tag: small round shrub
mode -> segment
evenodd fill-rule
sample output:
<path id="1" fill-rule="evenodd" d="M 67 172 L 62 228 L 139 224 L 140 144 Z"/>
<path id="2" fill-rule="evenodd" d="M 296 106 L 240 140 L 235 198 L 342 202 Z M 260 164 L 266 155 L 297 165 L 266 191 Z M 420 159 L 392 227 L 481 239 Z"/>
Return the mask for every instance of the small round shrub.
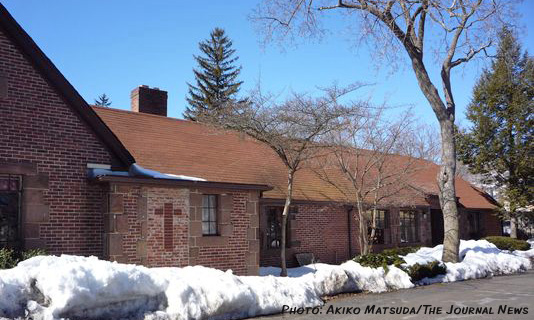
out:
<path id="1" fill-rule="evenodd" d="M 401 264 L 405 263 L 404 259 L 396 255 L 394 256 L 381 253 L 370 253 L 370 254 L 358 256 L 352 260 L 366 267 L 370 267 L 374 268 L 383 267 L 387 270 L 387 265 L 393 265 L 399 268 Z"/>
<path id="2" fill-rule="evenodd" d="M 498 248 L 502 250 L 507 250 L 511 251 L 518 250 L 529 250 L 530 246 L 528 242 L 526 241 L 512 238 L 500 236 L 491 236 L 484 238 L 484 239 L 494 244 Z"/>
<path id="3" fill-rule="evenodd" d="M 437 276 L 446 274 L 446 265 L 441 263 L 438 261 L 433 261 L 426 264 L 419 264 L 417 263 L 411 266 L 404 268 L 405 272 L 406 272 L 410 275 L 412 282 L 416 282 L 425 278 L 432 278 Z"/>

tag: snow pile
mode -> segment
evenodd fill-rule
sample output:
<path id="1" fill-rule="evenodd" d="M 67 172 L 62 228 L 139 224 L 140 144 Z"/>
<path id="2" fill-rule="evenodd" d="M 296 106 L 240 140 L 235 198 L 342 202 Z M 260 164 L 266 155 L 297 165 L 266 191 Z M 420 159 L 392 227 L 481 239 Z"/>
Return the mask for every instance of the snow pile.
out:
<path id="1" fill-rule="evenodd" d="M 355 291 L 381 292 L 414 287 L 409 275 L 399 268 L 391 266 L 386 269 L 364 267 L 352 260 L 339 265 L 315 264 L 288 270 L 289 277 L 278 277 L 280 269 L 271 267 L 261 269 L 262 276 L 236 276 L 230 270 L 225 272 L 200 266 L 180 268 L 148 268 L 99 260 L 95 257 L 61 256 L 32 257 L 10 270 L 0 270 L 0 317 L 20 317 L 49 319 L 68 318 L 175 319 L 193 319 L 206 318 L 231 319 L 255 316 L 281 312 L 283 304 L 295 307 L 310 307 L 322 305 L 322 296 Z M 433 279 L 424 279 L 421 283 L 455 281 L 523 271 L 532 266 L 530 258 L 534 257 L 534 250 L 509 252 L 500 250 L 486 240 L 461 242 L 461 254 L 463 261 L 459 263 L 447 263 L 447 274 Z M 404 257 L 408 265 L 441 259 L 442 245 L 431 248 L 423 248 Z"/>
<path id="2" fill-rule="evenodd" d="M 366 291 L 378 293 L 393 290 L 410 288 L 414 286 L 409 277 L 404 271 L 394 266 L 388 266 L 388 273 L 381 267 L 378 268 L 364 267 L 358 263 L 353 261 L 348 261 L 341 265 L 341 266 L 350 278 L 350 291 Z"/>
<path id="3" fill-rule="evenodd" d="M 170 268 L 163 270 L 171 280 L 165 292 L 168 302 L 166 312 L 172 319 L 199 319 L 208 317 L 233 318 L 240 318 L 280 312 L 284 304 L 299 307 L 322 305 L 320 295 L 326 288 L 314 286 L 318 283 L 325 282 L 329 284 L 326 289 L 335 287 L 334 280 L 327 278 L 332 274 L 324 273 L 319 280 L 311 274 L 301 278 L 282 278 L 271 276 L 264 277 L 244 276 L 234 276 L 230 270 L 225 272 L 199 266 L 183 268 L 177 276 L 176 268 Z"/>
<path id="4" fill-rule="evenodd" d="M 42 312 L 46 318 L 56 318 L 73 316 L 100 317 L 111 316 L 113 312 L 119 311 L 123 314 L 142 313 L 148 308 L 157 307 L 160 303 L 161 288 L 166 285 L 165 279 L 155 277 L 148 268 L 140 266 L 121 264 L 99 260 L 95 257 L 82 257 L 64 255 L 60 257 L 50 256 L 35 257 L 22 262 L 15 268 L 1 271 L 0 276 L 0 315 L 7 316 L 20 315 L 27 302 L 38 312 Z M 47 304 L 47 308 L 39 308 L 37 304 L 42 306 Z"/>
<path id="5" fill-rule="evenodd" d="M 534 238 L 527 240 L 527 241 L 530 245 L 532 250 L 533 248 L 534 250 Z"/>
<path id="6" fill-rule="evenodd" d="M 337 294 L 344 291 L 348 278 L 344 271 L 337 266 L 323 265 L 315 272 L 296 277 L 283 278 L 272 276 L 234 276 L 230 270 L 225 272 L 200 266 L 180 268 L 149 268 L 100 260 L 95 257 L 84 257 L 64 255 L 59 257 L 53 256 L 40 256 L 21 262 L 16 268 L 0 271 L 0 317 L 13 317 L 28 316 L 47 319 L 70 318 L 141 318 L 145 317 L 153 319 L 196 319 L 210 317 L 216 317 L 225 319 L 246 317 L 280 312 L 284 304 L 298 307 L 317 306 L 322 304 L 321 296 Z"/>
<path id="7" fill-rule="evenodd" d="M 422 283 L 439 282 L 450 282 L 471 279 L 481 278 L 489 276 L 522 272 L 533 267 L 529 258 L 534 255 L 534 250 L 524 251 L 517 251 L 511 252 L 499 249 L 493 244 L 485 240 L 462 240 L 460 244 L 460 257 L 462 261 L 458 263 L 445 263 L 447 267 L 447 273 L 432 280 L 427 279 L 423 279 Z M 443 248 L 442 244 L 432 248 L 421 248 L 417 252 L 409 254 L 403 257 L 407 265 L 412 265 L 416 263 L 422 264 L 441 259 Z"/>
<path id="8" fill-rule="evenodd" d="M 288 269 L 288 277 L 306 277 L 311 274 L 315 275 L 315 287 L 324 289 L 318 291 L 319 296 L 330 295 L 342 292 L 346 292 L 367 291 L 376 293 L 413 287 L 410 277 L 400 269 L 393 266 L 388 267 L 388 273 L 382 268 L 377 268 L 363 267 L 358 263 L 351 260 L 337 266 L 317 263 L 301 267 Z M 276 267 L 264 267 L 260 269 L 260 275 L 271 275 L 278 276 L 281 269 Z"/>

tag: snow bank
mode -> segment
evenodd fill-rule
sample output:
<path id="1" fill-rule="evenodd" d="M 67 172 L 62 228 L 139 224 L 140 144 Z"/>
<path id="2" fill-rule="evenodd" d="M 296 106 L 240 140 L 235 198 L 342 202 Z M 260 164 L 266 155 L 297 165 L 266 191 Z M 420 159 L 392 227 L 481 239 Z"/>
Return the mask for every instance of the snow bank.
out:
<path id="1" fill-rule="evenodd" d="M 48 319 L 69 318 L 94 318 L 197 319 L 202 318 L 233 319 L 281 312 L 283 304 L 295 307 L 311 307 L 321 305 L 323 296 L 356 291 L 380 292 L 414 287 L 409 277 L 403 270 L 392 266 L 387 269 L 364 267 L 352 260 L 339 265 L 315 264 L 288 270 L 289 277 L 278 277 L 280 268 L 261 268 L 261 276 L 236 276 L 230 270 L 225 272 L 199 266 L 180 268 L 148 268 L 99 260 L 95 257 L 61 256 L 33 257 L 22 262 L 16 268 L 0 271 L 0 317 L 28 317 Z M 534 250 L 508 252 L 499 250 L 491 242 L 481 241 L 461 241 L 461 254 L 464 259 L 459 263 L 447 263 L 447 274 L 433 279 L 425 279 L 419 283 L 446 282 L 519 272 L 532 267 L 530 259 L 534 257 Z M 405 257 L 408 265 L 441 259 L 442 245 L 431 248 L 423 248 Z"/>
<path id="2" fill-rule="evenodd" d="M 284 304 L 297 307 L 317 306 L 322 304 L 321 296 L 337 294 L 343 291 L 349 278 L 340 267 L 323 264 L 314 272 L 295 277 L 282 278 L 273 276 L 235 276 L 230 270 L 225 272 L 200 266 L 180 268 L 149 268 L 100 260 L 95 257 L 83 257 L 64 255 L 59 257 L 53 256 L 40 256 L 21 262 L 16 268 L 0 271 L 0 317 L 18 317 L 26 315 L 48 319 L 69 318 L 115 318 L 196 319 L 210 317 L 225 319 L 246 317 L 280 312 Z"/>
<path id="3" fill-rule="evenodd" d="M 362 267 L 359 263 L 352 261 L 348 261 L 341 265 L 344 270 L 350 279 L 350 291 L 366 291 L 378 293 L 393 290 L 410 288 L 414 286 L 409 277 L 405 272 L 394 266 L 389 266 L 387 274 L 382 267 L 378 268 Z"/>
<path id="4" fill-rule="evenodd" d="M 526 271 L 532 267 L 530 257 L 534 257 L 534 250 L 524 251 L 517 251 L 511 252 L 499 249 L 493 244 L 485 240 L 462 240 L 460 244 L 460 257 L 462 261 L 458 263 L 445 263 L 447 267 L 447 273 L 432 280 L 427 279 L 423 279 L 421 283 L 442 282 L 450 282 L 471 279 L 481 278 L 495 275 L 508 274 Z M 422 264 L 432 261 L 440 261 L 443 249 L 442 244 L 432 248 L 421 248 L 417 252 L 409 254 L 403 257 L 407 265 L 412 265 L 416 263 Z"/>
<path id="5" fill-rule="evenodd" d="M 328 278 L 332 274 L 324 273 L 318 280 L 312 275 L 300 278 L 282 278 L 271 276 L 264 277 L 246 276 L 234 276 L 230 270 L 225 272 L 205 267 L 196 266 L 183 268 L 177 277 L 175 268 L 170 268 L 165 271 L 171 280 L 165 292 L 168 302 L 166 312 L 172 319 L 199 319 L 208 317 L 229 318 L 240 318 L 280 312 L 284 304 L 299 307 L 322 305 L 320 294 L 329 288 L 316 287 L 317 283 L 324 282 L 332 283 L 336 281 Z"/>
<path id="6" fill-rule="evenodd" d="M 15 268 L 3 271 L 0 275 L 0 315 L 7 316 L 20 315 L 27 303 L 35 300 L 40 305 L 48 305 L 43 310 L 36 308 L 44 313 L 45 318 L 56 318 L 74 316 L 99 317 L 111 316 L 110 312 L 119 312 L 123 314 L 142 313 L 148 308 L 154 307 L 160 303 L 161 288 L 166 285 L 165 279 L 155 277 L 148 268 L 140 266 L 121 264 L 99 260 L 95 257 L 88 258 L 75 256 L 64 255 L 60 257 L 46 256 L 35 257 L 22 262 Z"/>
<path id="7" fill-rule="evenodd" d="M 321 282 L 330 289 L 319 290 L 319 294 L 323 296 L 343 292 L 369 291 L 370 292 L 382 292 L 413 287 L 409 276 L 400 269 L 393 266 L 388 267 L 388 273 L 382 268 L 377 268 L 363 267 L 358 263 L 351 260 L 346 262 L 339 266 L 323 264 L 313 264 L 301 267 L 288 269 L 288 277 L 303 277 L 311 274 L 315 275 L 316 287 L 321 286 Z M 278 276 L 281 269 L 276 267 L 264 267 L 260 269 L 260 275 L 271 275 Z"/>

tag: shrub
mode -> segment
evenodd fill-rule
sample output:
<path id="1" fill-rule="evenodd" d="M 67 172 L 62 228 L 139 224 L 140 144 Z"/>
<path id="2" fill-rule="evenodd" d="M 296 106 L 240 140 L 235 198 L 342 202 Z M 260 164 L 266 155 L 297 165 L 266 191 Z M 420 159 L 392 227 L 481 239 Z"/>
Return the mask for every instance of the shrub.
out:
<path id="1" fill-rule="evenodd" d="M 404 271 L 410 275 L 412 282 L 416 282 L 422 279 L 427 278 L 431 278 L 435 277 L 439 275 L 446 274 L 446 265 L 441 263 L 438 261 L 433 261 L 426 264 L 419 264 L 417 263 L 411 266 L 404 268 Z"/>
<path id="2" fill-rule="evenodd" d="M 9 269 L 15 267 L 19 262 L 30 258 L 35 256 L 44 255 L 48 253 L 43 249 L 32 249 L 25 251 L 16 251 L 12 249 L 2 248 L 0 250 L 0 269 Z"/>
<path id="3" fill-rule="evenodd" d="M 400 255 L 404 256 L 410 253 L 413 253 L 420 249 L 420 246 L 415 246 L 417 247 L 397 247 L 383 250 L 381 253 L 387 255 L 392 256 L 396 256 Z"/>
<path id="4" fill-rule="evenodd" d="M 21 253 L 21 261 L 29 259 L 36 256 L 47 255 L 47 254 L 46 250 L 42 249 L 31 249 Z"/>
<path id="5" fill-rule="evenodd" d="M 14 250 L 6 248 L 1 248 L 0 251 L 0 269 L 8 269 L 12 268 L 16 266 L 18 262 L 18 259 L 16 258 L 16 254 Z"/>
<path id="6" fill-rule="evenodd" d="M 492 236 L 484 238 L 484 239 L 492 243 L 502 250 L 508 250 L 512 251 L 517 250 L 529 250 L 530 246 L 528 242 L 523 240 L 520 240 L 512 238 L 500 236 Z"/>
<path id="7" fill-rule="evenodd" d="M 365 255 L 359 256 L 353 259 L 356 262 L 360 263 L 362 266 L 376 268 L 380 267 L 384 267 L 387 272 L 387 265 L 394 265 L 399 268 L 401 264 L 405 263 L 404 259 L 396 255 L 394 256 L 388 255 L 381 253 L 372 253 Z"/>

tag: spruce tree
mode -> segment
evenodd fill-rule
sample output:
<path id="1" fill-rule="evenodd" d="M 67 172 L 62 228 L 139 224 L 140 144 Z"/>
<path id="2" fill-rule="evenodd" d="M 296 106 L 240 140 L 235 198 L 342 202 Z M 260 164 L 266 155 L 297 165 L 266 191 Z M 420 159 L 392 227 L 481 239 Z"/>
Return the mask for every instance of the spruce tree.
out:
<path id="1" fill-rule="evenodd" d="M 187 100 L 189 105 L 183 115 L 185 119 L 195 120 L 200 113 L 217 111 L 218 108 L 223 108 L 225 104 L 234 99 L 240 88 L 242 81 L 236 81 L 242 67 L 235 65 L 239 57 L 234 56 L 235 51 L 232 47 L 232 42 L 226 35 L 224 30 L 220 28 L 216 28 L 210 33 L 210 38 L 199 43 L 199 48 L 203 55 L 194 57 L 198 64 L 198 69 L 193 69 L 196 82 L 196 86 L 188 83 L 189 89 Z"/>
<path id="2" fill-rule="evenodd" d="M 511 237 L 517 237 L 517 219 L 533 204 L 534 190 L 534 142 L 533 138 L 534 126 L 534 60 L 526 51 L 522 53 L 521 46 L 511 31 L 503 28 L 497 55 L 490 68 L 484 71 L 474 88 L 472 100 L 468 106 L 466 115 L 472 126 L 466 131 L 458 133 L 458 158 L 467 165 L 472 173 L 484 175 L 487 183 L 496 184 L 501 191 L 500 197 L 504 212 L 511 222 Z"/>
<path id="3" fill-rule="evenodd" d="M 96 106 L 107 107 L 109 107 L 111 104 L 112 103 L 108 96 L 105 93 L 101 95 L 96 99 L 95 98 L 95 102 L 94 102 Z"/>

